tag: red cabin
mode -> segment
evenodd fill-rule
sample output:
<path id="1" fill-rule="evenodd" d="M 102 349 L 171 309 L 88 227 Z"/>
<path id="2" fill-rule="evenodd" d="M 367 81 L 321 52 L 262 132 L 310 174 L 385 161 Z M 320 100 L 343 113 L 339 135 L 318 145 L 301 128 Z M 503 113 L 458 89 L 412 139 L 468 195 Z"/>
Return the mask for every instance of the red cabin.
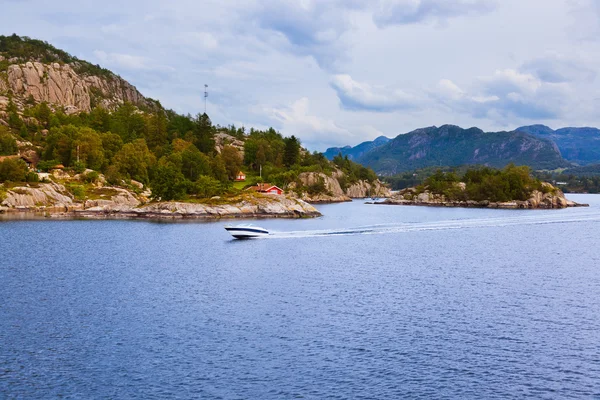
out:
<path id="1" fill-rule="evenodd" d="M 260 193 L 264 193 L 282 195 L 284 191 L 280 188 L 276 186 L 269 183 L 259 183 L 255 185 L 248 188 L 247 190 L 255 191 Z"/>
<path id="2" fill-rule="evenodd" d="M 239 171 L 236 176 L 235 181 L 245 181 L 246 179 L 246 175 L 241 171 Z"/>
<path id="3" fill-rule="evenodd" d="M 265 193 L 267 193 L 281 195 L 283 194 L 283 190 L 282 189 L 278 187 L 273 185 L 262 191 Z"/>

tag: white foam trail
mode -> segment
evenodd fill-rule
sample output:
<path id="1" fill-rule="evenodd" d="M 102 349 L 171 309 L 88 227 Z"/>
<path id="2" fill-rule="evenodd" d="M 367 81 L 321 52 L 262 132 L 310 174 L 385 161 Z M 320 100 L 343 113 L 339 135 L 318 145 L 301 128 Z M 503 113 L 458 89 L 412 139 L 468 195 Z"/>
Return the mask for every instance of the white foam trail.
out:
<path id="1" fill-rule="evenodd" d="M 280 239 L 342 236 L 402 233 L 418 231 L 462 229 L 527 225 L 554 224 L 570 223 L 594 221 L 600 221 L 600 213 L 580 213 L 569 215 L 562 214 L 544 215 L 525 215 L 512 217 L 468 219 L 461 219 L 419 223 L 415 222 L 388 224 L 381 224 L 364 226 L 344 229 L 335 229 L 277 232 L 273 232 L 265 239 Z"/>

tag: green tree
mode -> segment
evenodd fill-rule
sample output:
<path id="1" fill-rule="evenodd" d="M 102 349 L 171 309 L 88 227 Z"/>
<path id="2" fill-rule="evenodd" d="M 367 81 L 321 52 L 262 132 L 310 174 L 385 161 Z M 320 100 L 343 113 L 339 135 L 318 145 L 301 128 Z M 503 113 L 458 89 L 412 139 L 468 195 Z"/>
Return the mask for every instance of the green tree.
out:
<path id="1" fill-rule="evenodd" d="M 200 175 L 210 175 L 212 171 L 209 157 L 199 151 L 194 145 L 191 145 L 180 153 L 182 162 L 181 166 L 184 176 L 191 181 L 196 181 Z"/>
<path id="2" fill-rule="evenodd" d="M 143 135 L 145 128 L 145 119 L 133 104 L 126 102 L 119 107 L 113 114 L 111 122 L 110 131 L 119 135 L 122 139 L 124 143 L 129 143 Z"/>
<path id="3" fill-rule="evenodd" d="M 105 159 L 110 161 L 114 156 L 123 146 L 123 142 L 120 136 L 116 134 L 109 132 L 101 134 L 102 145 L 105 155 Z"/>
<path id="4" fill-rule="evenodd" d="M 152 197 L 163 201 L 176 200 L 182 199 L 186 193 L 186 187 L 185 178 L 181 172 L 176 166 L 166 161 L 166 158 L 163 157 L 158 164 L 153 170 L 152 175 L 152 179 L 150 185 L 152 189 Z"/>
<path id="5" fill-rule="evenodd" d="M 148 148 L 144 139 L 138 139 L 130 143 L 125 144 L 114 157 L 114 164 L 121 175 L 147 184 L 149 181 L 149 171 L 156 161 L 155 157 Z"/>
<path id="6" fill-rule="evenodd" d="M 286 167 L 290 167 L 293 165 L 298 163 L 300 154 L 300 142 L 296 137 L 292 135 L 291 137 L 284 139 L 285 145 L 284 155 L 283 158 L 283 162 Z"/>
<path id="7" fill-rule="evenodd" d="M 89 126 L 98 132 L 104 133 L 110 131 L 111 117 L 110 113 L 106 109 L 102 107 L 94 107 L 89 114 L 88 119 Z"/>
<path id="8" fill-rule="evenodd" d="M 149 148 L 155 151 L 168 143 L 168 139 L 167 122 L 165 115 L 162 113 L 156 113 L 158 114 L 153 114 L 146 118 L 145 125 L 145 129 L 144 136 Z"/>
<path id="9" fill-rule="evenodd" d="M 235 179 L 242 166 L 242 158 L 238 150 L 234 146 L 225 145 L 222 150 L 221 154 L 227 173 L 228 178 L 231 180 Z"/>
<path id="10" fill-rule="evenodd" d="M 222 182 L 229 182 L 228 175 L 226 165 L 221 155 L 218 155 L 213 158 L 211 166 L 212 173 L 213 177 Z"/>
<path id="11" fill-rule="evenodd" d="M 194 143 L 198 149 L 202 152 L 206 154 L 210 154 L 214 152 L 215 145 L 214 138 L 214 130 L 210 119 L 206 113 L 198 115 L 194 122 L 193 135 Z"/>
<path id="12" fill-rule="evenodd" d="M 81 128 L 77 134 L 72 146 L 72 152 L 71 159 L 78 159 L 86 166 L 91 169 L 98 170 L 101 168 L 104 162 L 104 152 L 102 138 L 97 132 L 90 128 Z"/>
<path id="13" fill-rule="evenodd" d="M 56 160 L 66 166 L 70 166 L 72 162 L 73 148 L 73 141 L 76 137 L 79 131 L 79 128 L 73 125 L 66 125 L 55 128 L 52 128 L 46 139 L 46 145 L 43 152 L 42 157 L 45 160 Z"/>
<path id="14" fill-rule="evenodd" d="M 208 198 L 222 194 L 224 190 L 222 183 L 218 180 L 206 175 L 201 175 L 196 181 L 193 186 L 193 192 L 197 195 L 202 198 Z"/>
<path id="15" fill-rule="evenodd" d="M 42 102 L 33 108 L 33 116 L 41 123 L 44 128 L 48 128 L 50 125 L 50 121 L 53 114 L 51 110 L 46 102 Z"/>
<path id="16" fill-rule="evenodd" d="M 9 155 L 16 154 L 18 151 L 16 140 L 14 138 L 10 133 L 9 129 L 4 126 L 0 125 L 0 155 Z"/>
<path id="17" fill-rule="evenodd" d="M 0 162 L 0 182 L 10 181 L 13 182 L 21 182 L 26 180 L 27 174 L 27 166 L 24 161 L 18 159 L 14 159 L 10 158 Z"/>

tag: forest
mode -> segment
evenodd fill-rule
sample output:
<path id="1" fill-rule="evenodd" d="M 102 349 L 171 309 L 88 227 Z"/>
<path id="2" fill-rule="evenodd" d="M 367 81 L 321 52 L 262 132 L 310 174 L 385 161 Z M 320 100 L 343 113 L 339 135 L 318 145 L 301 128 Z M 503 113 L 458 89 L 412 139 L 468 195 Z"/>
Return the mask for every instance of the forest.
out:
<path id="1" fill-rule="evenodd" d="M 23 143 L 30 143 L 30 150 L 35 151 L 39 158 L 36 168 L 40 171 L 47 171 L 59 165 L 76 173 L 87 171 L 84 178 L 92 183 L 101 173 L 110 185 L 125 185 L 132 179 L 149 186 L 152 191 L 152 197 L 167 200 L 202 198 L 234 193 L 241 188 L 234 186 L 235 175 L 242 170 L 254 182 L 260 180 L 267 181 L 285 188 L 287 184 L 296 181 L 301 172 L 320 172 L 331 174 L 336 166 L 345 172 L 344 184 L 350 184 L 360 179 L 375 180 L 375 173 L 342 157 L 332 164 L 321 153 L 308 151 L 302 148 L 300 140 L 294 136 L 286 137 L 272 128 L 266 130 L 246 129 L 242 127 L 214 125 L 207 114 L 181 115 L 169 110 L 141 111 L 130 103 L 123 104 L 112 112 L 100 107 L 94 107 L 90 113 L 66 114 L 59 108 L 53 110 L 48 104 L 30 101 L 21 114 L 12 100 L 7 107 L 9 127 L 0 126 L 0 155 L 16 154 L 17 147 L 16 138 Z M 23 160 L 6 159 L 0 163 L 0 181 L 30 181 L 36 179 L 37 174 L 29 173 Z M 224 143 L 217 149 L 215 135 L 226 134 Z M 227 141 L 243 143 L 243 148 L 236 147 Z"/>

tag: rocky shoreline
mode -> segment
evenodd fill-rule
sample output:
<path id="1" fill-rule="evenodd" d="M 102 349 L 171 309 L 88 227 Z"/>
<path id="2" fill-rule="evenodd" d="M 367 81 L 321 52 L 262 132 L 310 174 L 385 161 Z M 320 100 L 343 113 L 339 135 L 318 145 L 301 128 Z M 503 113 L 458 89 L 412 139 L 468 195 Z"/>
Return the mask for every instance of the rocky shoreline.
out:
<path id="1" fill-rule="evenodd" d="M 588 204 L 582 204 L 566 199 L 563 192 L 549 184 L 545 183 L 546 193 L 537 190 L 533 191 L 530 198 L 524 201 L 516 200 L 505 202 L 494 202 L 487 200 L 479 201 L 469 200 L 459 201 L 446 199 L 444 195 L 436 194 L 426 191 L 420 193 L 414 188 L 405 189 L 381 202 L 375 202 L 369 204 L 388 205 L 403 205 L 418 206 L 441 207 L 482 208 L 501 209 L 561 209 L 569 207 L 588 207 Z"/>
<path id="2" fill-rule="evenodd" d="M 212 199 L 207 203 L 167 202 L 148 202 L 142 197 L 122 188 L 109 187 L 110 194 L 98 199 L 78 201 L 62 185 L 55 183 L 43 183 L 33 187 L 16 187 L 7 191 L 4 199 L 0 204 L 0 219 L 39 219 L 43 218 L 68 219 L 156 219 L 165 220 L 198 219 L 210 220 L 228 218 L 308 218 L 322 216 L 316 208 L 304 201 L 295 197 L 264 194 L 243 195 L 229 199 Z"/>

